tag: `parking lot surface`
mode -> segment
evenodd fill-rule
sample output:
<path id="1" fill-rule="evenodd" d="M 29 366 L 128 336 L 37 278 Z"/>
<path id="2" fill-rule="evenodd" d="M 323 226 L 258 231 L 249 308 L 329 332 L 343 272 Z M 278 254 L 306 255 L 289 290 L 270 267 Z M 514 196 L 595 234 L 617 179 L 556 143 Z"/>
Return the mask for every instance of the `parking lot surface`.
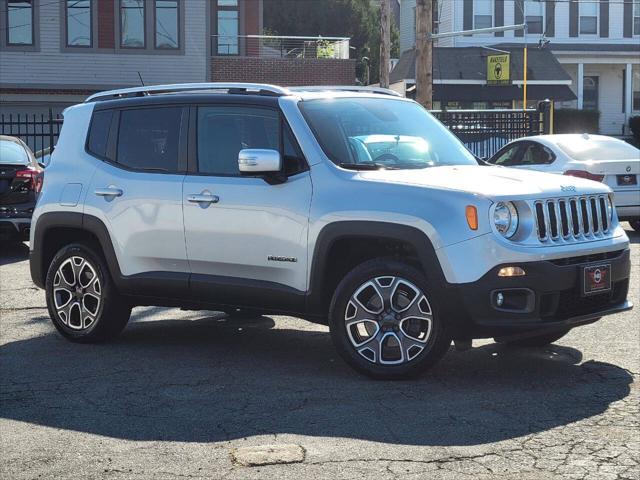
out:
<path id="1" fill-rule="evenodd" d="M 420 379 L 398 382 L 372 381 L 353 372 L 335 353 L 326 328 L 289 317 L 265 317 L 230 320 L 220 313 L 157 308 L 136 308 L 127 329 L 113 344 L 79 345 L 64 341 L 51 325 L 45 306 L 44 293 L 30 282 L 26 245 L 0 248 L 0 477 L 4 479 L 77 478 L 142 479 L 207 478 L 249 479 L 352 478 L 422 478 L 615 479 L 640 479 L 640 417 L 638 379 L 640 372 L 640 309 L 605 318 L 594 324 L 576 329 L 554 345 L 539 349 L 514 349 L 487 340 L 474 342 L 473 350 L 459 352 L 452 349 L 437 367 Z M 640 235 L 628 229 L 632 244 L 631 300 L 640 305 Z"/>

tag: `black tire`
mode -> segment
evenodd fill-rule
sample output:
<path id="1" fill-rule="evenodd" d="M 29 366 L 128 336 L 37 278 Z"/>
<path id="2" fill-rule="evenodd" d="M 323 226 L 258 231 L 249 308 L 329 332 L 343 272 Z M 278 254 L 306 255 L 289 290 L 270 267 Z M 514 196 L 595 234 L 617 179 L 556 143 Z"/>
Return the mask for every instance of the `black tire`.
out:
<path id="1" fill-rule="evenodd" d="M 633 219 L 635 220 L 630 220 L 629 223 L 633 230 L 637 232 L 640 232 L 640 219 Z"/>
<path id="2" fill-rule="evenodd" d="M 556 331 L 541 335 L 523 338 L 522 339 L 500 342 L 511 346 L 520 347 L 543 347 L 555 342 L 566 335 L 571 329 L 564 329 L 562 330 Z"/>
<path id="3" fill-rule="evenodd" d="M 344 277 L 336 289 L 330 306 L 329 317 L 329 325 L 332 339 L 336 349 L 343 359 L 358 372 L 375 379 L 399 379 L 411 377 L 421 374 L 434 365 L 445 355 L 451 344 L 451 337 L 448 327 L 438 314 L 437 302 L 424 275 L 415 268 L 397 260 L 384 258 L 368 261 L 356 267 Z M 412 358 L 405 361 L 405 354 L 401 352 L 403 363 L 392 365 L 384 365 L 375 360 L 368 359 L 358 352 L 350 339 L 345 320 L 351 297 L 358 289 L 368 281 L 381 277 L 395 277 L 409 281 L 423 292 L 431 311 L 431 326 L 426 338 L 423 349 Z M 376 333 L 384 332 L 383 328 L 395 328 L 388 326 L 380 326 Z M 379 356 L 382 356 L 382 347 L 378 347 Z M 398 351 L 404 351 L 404 346 L 400 345 Z M 408 352 L 406 358 L 410 358 Z"/>
<path id="4" fill-rule="evenodd" d="M 117 291 L 114 285 L 103 257 L 90 246 L 78 242 L 64 247 L 57 252 L 49 266 L 46 278 L 45 287 L 47 305 L 50 317 L 57 330 L 68 340 L 81 343 L 94 343 L 103 342 L 114 338 L 124 329 L 130 317 L 131 307 Z M 79 258 L 83 259 L 94 271 L 99 282 L 99 292 L 101 296 L 94 310 L 96 314 L 89 325 L 89 318 L 83 319 L 85 310 L 71 308 L 77 315 L 70 314 L 66 322 L 63 318 L 64 314 L 59 314 L 54 291 L 54 284 L 56 280 L 56 275 L 61 265 L 65 264 L 70 269 L 68 259 L 72 262 Z M 88 278 L 92 278 L 94 272 L 90 272 Z M 70 303 L 78 300 L 70 297 Z M 72 328 L 73 323 L 80 324 Z M 61 282 L 58 278 L 58 288 Z M 78 275 L 85 275 L 84 271 Z M 95 285 L 92 279 L 90 284 Z M 65 303 L 63 298 L 60 304 Z"/>

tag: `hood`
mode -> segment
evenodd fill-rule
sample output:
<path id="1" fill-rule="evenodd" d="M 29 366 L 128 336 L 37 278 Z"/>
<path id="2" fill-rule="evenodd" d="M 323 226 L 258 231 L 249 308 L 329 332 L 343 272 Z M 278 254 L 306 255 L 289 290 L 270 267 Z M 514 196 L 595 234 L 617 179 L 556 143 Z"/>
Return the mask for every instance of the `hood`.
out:
<path id="1" fill-rule="evenodd" d="M 442 166 L 416 170 L 382 170 L 357 172 L 362 180 L 393 183 L 464 192 L 481 195 L 489 198 L 516 199 L 546 198 L 611 192 L 606 185 L 589 180 L 561 175 L 553 174 L 495 166 L 486 166 L 462 165 L 460 166 Z"/>

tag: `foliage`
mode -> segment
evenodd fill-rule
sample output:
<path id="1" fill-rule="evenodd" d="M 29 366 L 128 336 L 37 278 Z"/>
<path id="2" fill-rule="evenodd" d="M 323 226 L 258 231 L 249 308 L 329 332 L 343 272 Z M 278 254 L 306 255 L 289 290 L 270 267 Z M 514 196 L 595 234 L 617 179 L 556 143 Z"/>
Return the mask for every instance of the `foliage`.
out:
<path id="1" fill-rule="evenodd" d="M 379 26 L 379 9 L 368 0 L 264 0 L 264 30 L 273 34 L 299 36 L 323 36 L 350 37 L 352 50 L 350 56 L 357 60 L 357 76 L 362 82 L 365 74 L 365 57 L 369 57 L 370 75 L 370 83 L 378 82 L 380 37 Z M 391 57 L 398 56 L 399 35 L 397 29 L 392 25 L 391 38 L 392 42 Z M 334 53 L 322 49 L 319 45 L 318 54 L 322 59 Z"/>
<path id="2" fill-rule="evenodd" d="M 629 118 L 629 127 L 632 133 L 634 141 L 634 142 L 638 147 L 640 144 L 640 116 L 633 116 Z"/>
<path id="3" fill-rule="evenodd" d="M 554 113 L 554 133 L 588 133 L 595 134 L 599 133 L 599 126 L 600 112 L 595 110 L 565 109 L 556 109 Z"/>

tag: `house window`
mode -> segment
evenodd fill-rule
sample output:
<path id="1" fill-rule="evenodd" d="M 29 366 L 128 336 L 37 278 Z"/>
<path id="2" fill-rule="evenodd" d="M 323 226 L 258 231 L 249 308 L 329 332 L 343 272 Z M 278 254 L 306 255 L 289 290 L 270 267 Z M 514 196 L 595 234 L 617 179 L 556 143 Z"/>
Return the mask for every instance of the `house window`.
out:
<path id="1" fill-rule="evenodd" d="M 591 2 L 579 2 L 579 20 L 580 34 L 597 34 L 598 15 L 599 3 L 593 1 Z"/>
<path id="2" fill-rule="evenodd" d="M 633 34 L 636 35 L 640 35 L 640 0 L 634 0 L 633 11 Z"/>
<path id="3" fill-rule="evenodd" d="M 123 48 L 145 48 L 145 0 L 120 0 L 120 46 Z"/>
<path id="4" fill-rule="evenodd" d="M 33 25 L 34 21 L 33 8 L 33 0 L 9 0 L 7 3 L 7 45 L 34 45 Z"/>
<path id="5" fill-rule="evenodd" d="M 527 32 L 530 34 L 544 34 L 544 3 L 540 1 L 527 2 L 526 13 L 526 18 Z"/>
<path id="6" fill-rule="evenodd" d="M 217 40 L 217 51 L 218 55 L 239 55 L 239 11 L 238 0 L 217 0 L 217 31 L 218 35 Z"/>
<path id="7" fill-rule="evenodd" d="M 66 5 L 66 40 L 67 46 L 76 47 L 91 47 L 92 43 L 92 21 L 91 0 L 67 0 Z"/>
<path id="8" fill-rule="evenodd" d="M 476 0 L 474 4 L 474 29 L 487 28 L 493 27 L 493 0 Z"/>
<path id="9" fill-rule="evenodd" d="M 175 49 L 179 48 L 179 7 L 178 0 L 155 0 L 155 48 L 160 49 Z"/>

